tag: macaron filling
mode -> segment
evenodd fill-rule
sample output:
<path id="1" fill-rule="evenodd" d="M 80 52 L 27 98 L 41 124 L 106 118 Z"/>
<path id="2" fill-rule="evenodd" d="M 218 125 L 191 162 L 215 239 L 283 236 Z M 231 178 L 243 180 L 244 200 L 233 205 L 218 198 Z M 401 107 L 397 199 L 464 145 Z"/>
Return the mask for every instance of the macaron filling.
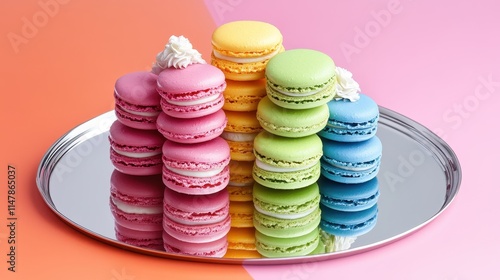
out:
<path id="1" fill-rule="evenodd" d="M 237 142 L 250 142 L 254 140 L 258 133 L 244 133 L 234 132 L 224 131 L 221 135 L 221 137 L 227 140 Z"/>
<path id="2" fill-rule="evenodd" d="M 323 156 L 323 160 L 332 166 L 343 170 L 352 171 L 359 171 L 357 172 L 367 171 L 377 166 L 380 161 L 381 156 L 380 156 L 373 160 L 362 162 L 355 162 L 357 163 L 339 161 L 329 157 L 325 156 Z"/>
<path id="3" fill-rule="evenodd" d="M 303 170 L 308 169 L 314 166 L 318 163 L 319 159 L 315 161 L 311 161 L 306 164 L 299 166 L 289 167 L 291 166 L 283 167 L 278 166 L 269 164 L 262 161 L 258 158 L 256 158 L 255 161 L 256 166 L 264 170 L 272 172 L 279 172 L 277 173 L 286 172 L 294 172 Z"/>
<path id="4" fill-rule="evenodd" d="M 323 194 L 321 194 L 321 202 L 326 205 L 339 205 L 353 207 L 366 205 L 373 202 L 377 200 L 379 196 L 379 191 L 376 192 L 376 193 L 366 198 L 354 199 L 345 199 L 333 198 Z"/>
<path id="5" fill-rule="evenodd" d="M 255 210 L 259 211 L 258 212 L 271 217 L 282 219 L 297 219 L 302 218 L 312 213 L 318 209 L 318 200 L 316 200 L 316 207 L 311 208 L 314 204 L 311 202 L 301 205 L 296 205 L 282 206 L 277 209 L 273 209 L 273 211 L 268 211 L 262 208 L 267 206 L 271 206 L 277 207 L 277 205 L 271 205 L 267 203 L 260 201 L 254 204 Z M 277 212 L 281 210 L 283 212 Z"/>
<path id="6" fill-rule="evenodd" d="M 189 177 L 205 178 L 214 176 L 220 173 L 224 170 L 225 166 L 219 167 L 209 170 L 189 170 L 176 168 L 169 166 L 165 165 L 166 168 L 171 171 L 178 174 Z"/>
<path id="7" fill-rule="evenodd" d="M 284 87 L 272 82 L 269 78 L 267 83 L 269 87 L 270 87 L 276 91 L 285 95 L 292 96 L 306 96 L 315 94 L 320 92 L 326 88 L 332 87 L 335 81 L 335 76 L 332 76 L 329 80 L 322 84 L 306 87 Z"/>
<path id="8" fill-rule="evenodd" d="M 229 209 L 229 201 L 224 207 L 218 210 L 213 211 L 205 212 L 184 211 L 167 204 L 164 205 L 165 210 L 164 213 L 167 217 L 176 222 L 181 224 L 190 225 L 202 225 L 220 222 L 227 218 L 228 213 Z"/>
<path id="9" fill-rule="evenodd" d="M 154 117 L 159 115 L 161 111 L 138 111 L 127 109 L 121 106 L 117 105 L 120 109 L 131 114 L 137 115 L 139 116 L 150 117 Z"/>
<path id="10" fill-rule="evenodd" d="M 142 206 L 132 205 L 118 200 L 114 198 L 111 198 L 112 203 L 120 210 L 127 213 L 134 214 L 161 214 L 163 210 L 164 209 L 160 206 Z"/>
<path id="11" fill-rule="evenodd" d="M 230 61 L 235 63 L 239 63 L 243 64 L 248 63 L 255 63 L 262 62 L 268 60 L 280 52 L 281 48 L 279 44 L 275 48 L 275 50 L 270 53 L 262 55 L 251 57 L 239 57 L 229 56 L 225 55 L 214 49 L 213 52 L 214 56 L 219 59 Z"/>
<path id="12" fill-rule="evenodd" d="M 204 97 L 198 99 L 184 100 L 177 100 L 165 99 L 166 102 L 174 105 L 181 106 L 191 106 L 203 104 L 212 102 L 218 99 L 222 93 L 218 93 L 220 94 L 216 94 Z"/>
<path id="13" fill-rule="evenodd" d="M 158 155 L 159 155 L 163 152 L 159 151 L 147 152 L 131 152 L 115 149 L 117 148 L 113 147 L 111 148 L 117 153 L 124 156 L 134 158 L 145 158 L 152 157 Z"/>

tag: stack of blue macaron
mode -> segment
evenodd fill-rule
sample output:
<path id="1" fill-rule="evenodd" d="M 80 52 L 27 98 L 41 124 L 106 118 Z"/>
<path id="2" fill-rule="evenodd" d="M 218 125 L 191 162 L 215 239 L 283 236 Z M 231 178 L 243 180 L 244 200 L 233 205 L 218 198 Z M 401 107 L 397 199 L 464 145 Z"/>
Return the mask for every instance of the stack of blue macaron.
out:
<path id="1" fill-rule="evenodd" d="M 377 176 L 380 166 L 382 151 L 382 143 L 376 135 L 379 116 L 379 109 L 375 101 L 368 96 L 358 92 L 355 99 L 338 97 L 328 103 L 330 116 L 326 127 L 318 133 L 323 143 L 323 155 L 321 159 L 321 176 L 318 182 L 320 188 L 322 217 L 320 225 L 323 240 L 329 252 L 348 249 L 357 237 L 370 231 L 376 224 L 378 213 L 377 203 L 379 196 L 379 186 Z M 343 89 L 337 87 L 337 91 Z"/>

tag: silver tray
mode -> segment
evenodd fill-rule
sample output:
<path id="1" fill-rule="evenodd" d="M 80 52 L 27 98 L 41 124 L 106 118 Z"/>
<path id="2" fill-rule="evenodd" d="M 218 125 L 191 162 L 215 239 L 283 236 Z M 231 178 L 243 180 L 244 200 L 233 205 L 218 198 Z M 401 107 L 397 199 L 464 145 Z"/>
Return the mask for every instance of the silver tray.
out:
<path id="1" fill-rule="evenodd" d="M 459 162 L 455 154 L 447 144 L 428 129 L 412 120 L 386 108 L 380 107 L 379 128 L 377 134 L 383 144 L 383 152 L 381 168 L 378 175 L 379 185 L 381 195 L 378 202 L 379 214 L 377 223 L 374 229 L 358 238 L 348 250 L 300 257 L 243 259 L 196 257 L 170 253 L 128 245 L 117 240 L 114 231 L 114 220 L 109 208 L 109 180 L 113 167 L 109 159 L 108 131 L 111 124 L 116 118 L 113 111 L 107 112 L 76 127 L 57 140 L 44 155 L 39 165 L 36 180 L 41 195 L 48 206 L 56 215 L 73 228 L 95 239 L 117 247 L 139 253 L 180 260 L 232 264 L 254 264 L 258 265 L 300 263 L 325 260 L 348 256 L 377 248 L 400 239 L 418 230 L 439 216 L 450 204 L 458 193 L 461 180 L 461 171 Z"/>

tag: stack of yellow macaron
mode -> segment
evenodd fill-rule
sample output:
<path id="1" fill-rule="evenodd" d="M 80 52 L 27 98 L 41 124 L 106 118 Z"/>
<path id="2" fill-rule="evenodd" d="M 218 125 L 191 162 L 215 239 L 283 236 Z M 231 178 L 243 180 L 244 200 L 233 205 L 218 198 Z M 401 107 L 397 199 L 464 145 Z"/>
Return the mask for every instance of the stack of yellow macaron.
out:
<path id="1" fill-rule="evenodd" d="M 222 136 L 229 144 L 231 160 L 230 165 L 230 181 L 228 187 L 230 198 L 231 229 L 228 237 L 229 247 L 226 257 L 233 258 L 249 258 L 260 257 L 255 246 L 255 230 L 253 224 L 253 211 L 252 192 L 254 181 L 252 175 L 252 170 L 255 159 L 253 151 L 253 142 L 257 134 L 263 130 L 256 116 L 256 112 L 259 102 L 266 94 L 265 69 L 268 61 L 277 54 L 284 51 L 282 43 L 282 34 L 276 27 L 268 23 L 257 21 L 236 21 L 220 25 L 212 34 L 212 47 L 211 64 L 221 69 L 225 76 L 227 85 L 224 94 L 224 109 L 228 121 Z"/>

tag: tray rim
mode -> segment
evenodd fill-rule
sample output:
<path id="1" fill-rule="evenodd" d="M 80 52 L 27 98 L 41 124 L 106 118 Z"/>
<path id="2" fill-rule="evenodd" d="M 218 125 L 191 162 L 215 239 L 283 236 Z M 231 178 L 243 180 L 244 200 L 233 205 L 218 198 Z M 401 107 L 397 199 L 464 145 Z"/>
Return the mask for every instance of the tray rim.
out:
<path id="1" fill-rule="evenodd" d="M 97 135 L 107 132 L 109 128 L 96 127 L 99 121 L 106 120 L 111 124 L 116 118 L 113 110 L 109 111 L 77 125 L 57 139 L 44 154 L 39 164 L 36 175 L 37 188 L 45 203 L 61 220 L 74 229 L 89 237 L 113 246 L 138 253 L 170 259 L 220 264 L 271 265 L 304 263 L 321 261 L 344 257 L 369 251 L 392 243 L 414 233 L 433 221 L 449 207 L 459 192 L 462 175 L 460 163 L 455 153 L 449 145 L 437 135 L 421 124 L 405 116 L 387 108 L 379 106 L 380 115 L 379 123 L 389 127 L 407 135 L 432 152 L 433 157 L 439 162 L 446 176 L 446 197 L 441 209 L 421 224 L 390 238 L 371 244 L 343 251 L 308 256 L 276 258 L 260 258 L 252 259 L 196 257 L 170 253 L 133 246 L 105 237 L 82 226 L 68 218 L 57 209 L 50 196 L 50 178 L 53 170 L 61 158 L 77 144 Z"/>

